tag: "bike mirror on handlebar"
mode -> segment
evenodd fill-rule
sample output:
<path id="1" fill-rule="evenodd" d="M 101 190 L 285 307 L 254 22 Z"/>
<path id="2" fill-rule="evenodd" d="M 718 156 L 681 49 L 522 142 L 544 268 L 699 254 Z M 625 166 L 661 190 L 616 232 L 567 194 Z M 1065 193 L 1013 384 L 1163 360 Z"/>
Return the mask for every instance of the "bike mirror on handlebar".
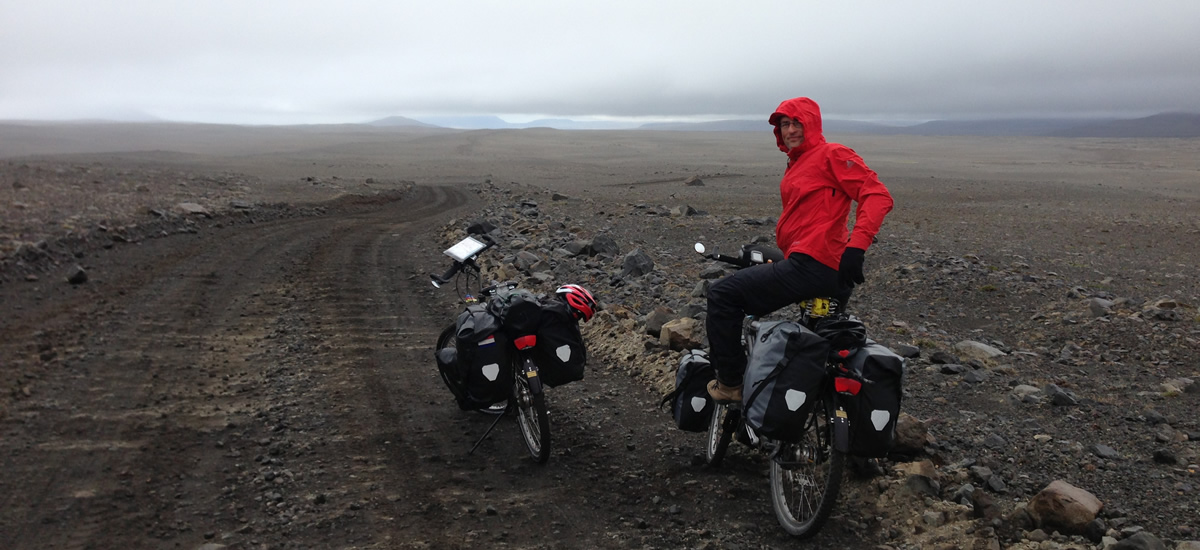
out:
<path id="1" fill-rule="evenodd" d="M 695 251 L 700 254 L 705 254 L 706 250 L 706 248 L 704 244 L 699 242 L 697 242 L 694 246 Z"/>

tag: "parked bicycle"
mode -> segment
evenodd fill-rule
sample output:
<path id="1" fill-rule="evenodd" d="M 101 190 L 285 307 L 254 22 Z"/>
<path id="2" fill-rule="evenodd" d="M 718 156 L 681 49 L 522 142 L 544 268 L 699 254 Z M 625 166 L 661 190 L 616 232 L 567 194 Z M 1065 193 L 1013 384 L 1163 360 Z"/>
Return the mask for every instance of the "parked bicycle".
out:
<path id="1" fill-rule="evenodd" d="M 435 354 L 441 378 L 454 395 L 460 408 L 496 414 L 496 418 L 471 449 L 472 454 L 505 415 L 515 412 L 523 440 L 532 458 L 544 464 L 550 456 L 551 436 L 545 389 L 582 378 L 587 353 L 576 322 L 589 319 L 597 306 L 591 294 L 578 285 L 564 285 L 557 290 L 554 299 L 541 300 L 512 281 L 482 286 L 482 272 L 475 259 L 498 242 L 487 234 L 475 234 L 467 237 L 444 252 L 454 260 L 452 266 L 441 276 L 430 274 L 435 288 L 452 282 L 466 309 L 440 332 L 435 345 Z"/>
<path id="2" fill-rule="evenodd" d="M 799 538 L 813 537 L 827 521 L 837 501 L 848 456 L 883 456 L 893 441 L 899 405 L 903 360 L 867 339 L 863 323 L 844 312 L 844 306 L 825 296 L 799 302 L 795 320 L 767 321 L 747 316 L 742 341 L 752 364 L 757 360 L 766 365 L 754 372 L 748 367 L 742 403 L 713 404 L 705 448 L 706 463 L 719 467 L 733 438 L 768 455 L 770 462 L 770 496 L 776 518 L 787 533 Z M 738 257 L 706 252 L 704 245 L 697 242 L 694 250 L 709 259 L 725 262 L 739 269 L 783 259 L 782 253 L 770 247 L 745 245 Z M 758 345 L 778 348 L 760 350 Z"/>

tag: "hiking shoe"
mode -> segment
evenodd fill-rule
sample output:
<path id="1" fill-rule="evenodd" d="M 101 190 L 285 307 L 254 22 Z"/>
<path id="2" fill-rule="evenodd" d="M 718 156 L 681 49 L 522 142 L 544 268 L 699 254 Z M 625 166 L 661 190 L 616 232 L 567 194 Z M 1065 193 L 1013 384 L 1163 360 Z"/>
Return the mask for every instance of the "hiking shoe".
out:
<path id="1" fill-rule="evenodd" d="M 727 386 L 714 379 L 707 386 L 708 394 L 718 403 L 724 403 L 741 402 L 742 398 L 742 385 L 734 386 Z"/>

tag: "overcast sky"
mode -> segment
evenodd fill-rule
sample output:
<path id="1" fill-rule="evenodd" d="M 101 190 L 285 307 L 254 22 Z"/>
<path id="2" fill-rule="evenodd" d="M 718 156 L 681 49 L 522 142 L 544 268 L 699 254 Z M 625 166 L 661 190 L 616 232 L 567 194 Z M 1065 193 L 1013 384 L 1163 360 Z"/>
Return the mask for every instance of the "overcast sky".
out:
<path id="1" fill-rule="evenodd" d="M 1135 117 L 1170 111 L 1200 112 L 1200 0 L 804 1 L 508 0 L 504 1 L 228 0 L 0 0 L 0 119 L 143 119 L 254 124 L 363 122 L 393 115 L 410 116 L 495 114 L 517 123 L 533 118 L 706 119 L 766 117 L 782 99 L 806 94 L 818 101 L 827 117 L 867 120 L 1113 115 Z"/>

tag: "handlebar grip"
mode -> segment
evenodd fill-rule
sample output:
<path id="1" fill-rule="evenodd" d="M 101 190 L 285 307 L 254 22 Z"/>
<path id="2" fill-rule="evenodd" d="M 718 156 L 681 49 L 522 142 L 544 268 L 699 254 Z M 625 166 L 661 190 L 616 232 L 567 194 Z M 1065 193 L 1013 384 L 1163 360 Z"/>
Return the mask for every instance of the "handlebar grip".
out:
<path id="1" fill-rule="evenodd" d="M 438 286 L 448 283 L 453 276 L 461 269 L 462 265 L 460 262 L 455 262 L 443 275 L 439 276 L 432 274 L 430 274 L 431 279 L 437 287 Z"/>
<path id="2" fill-rule="evenodd" d="M 728 256 L 721 254 L 714 254 L 713 259 L 741 267 L 747 267 L 747 264 L 740 259 L 742 258 Z"/>

